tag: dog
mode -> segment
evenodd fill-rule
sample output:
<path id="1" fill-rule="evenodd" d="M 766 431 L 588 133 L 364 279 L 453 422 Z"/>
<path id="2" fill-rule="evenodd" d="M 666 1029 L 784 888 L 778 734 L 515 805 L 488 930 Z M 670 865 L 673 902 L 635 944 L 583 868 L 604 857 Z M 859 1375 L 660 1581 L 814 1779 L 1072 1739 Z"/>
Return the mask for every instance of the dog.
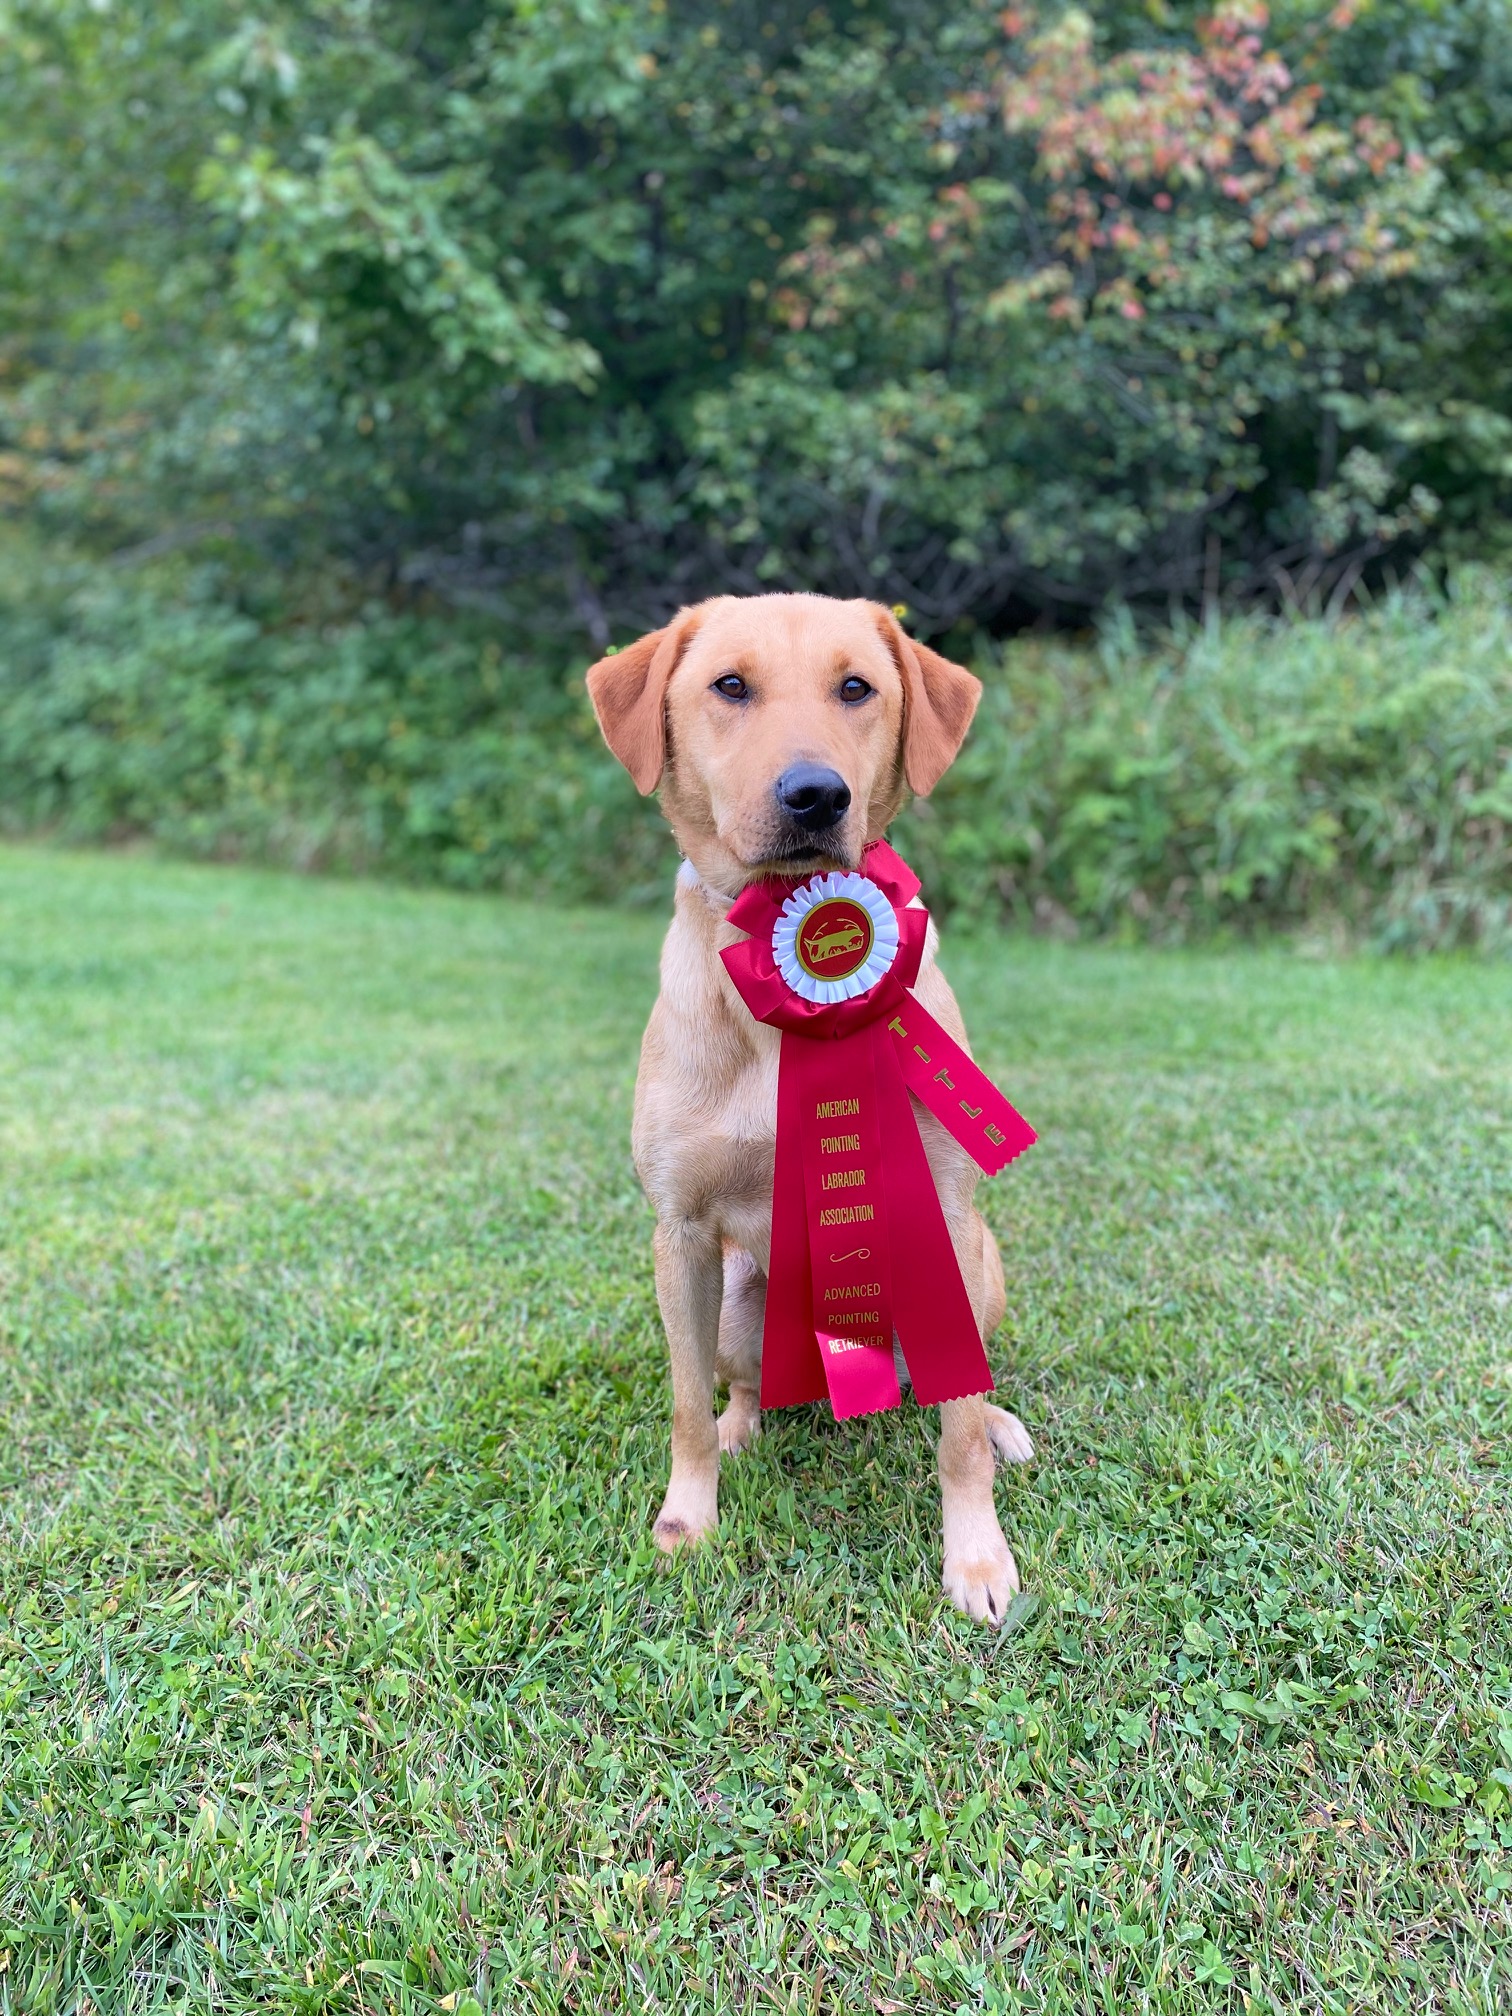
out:
<path id="1" fill-rule="evenodd" d="M 856 869 L 866 843 L 881 836 L 908 795 L 927 796 L 958 753 L 982 691 L 974 675 L 910 638 L 886 607 L 805 593 L 711 598 L 590 668 L 586 685 L 605 740 L 643 795 L 656 790 L 684 858 L 661 963 L 661 990 L 643 1038 L 631 1142 L 638 1176 L 656 1214 L 654 1277 L 670 1355 L 673 1396 L 670 1479 L 653 1534 L 666 1552 L 706 1540 L 716 1530 L 719 1462 L 747 1448 L 759 1430 L 760 1357 L 770 1238 L 780 1033 L 748 1013 L 717 954 L 740 937 L 724 916 L 752 879 Z M 943 1514 L 943 1587 L 955 1606 L 977 1621 L 1000 1625 L 1019 1581 L 994 1505 L 994 1459 L 1025 1461 L 1033 1446 L 1016 1417 L 976 1396 L 941 1405 L 938 1462 Z M 973 1160 L 916 1101 L 914 1111 L 965 1286 L 985 1342 L 1005 1313 L 1004 1276 L 995 1240 L 972 1202 L 979 1172 Z M 964 1048 L 963 1019 L 938 963 L 932 924 L 914 995 Z M 728 1387 L 728 1403 L 715 1421 L 715 1382 Z"/>

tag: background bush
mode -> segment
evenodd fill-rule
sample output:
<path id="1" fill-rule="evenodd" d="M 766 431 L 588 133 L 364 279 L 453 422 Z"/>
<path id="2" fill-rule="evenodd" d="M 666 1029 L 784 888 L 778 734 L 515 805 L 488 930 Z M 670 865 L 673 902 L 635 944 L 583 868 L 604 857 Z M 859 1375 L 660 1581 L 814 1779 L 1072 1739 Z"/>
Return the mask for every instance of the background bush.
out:
<path id="1" fill-rule="evenodd" d="M 1142 640 L 1127 616 L 1106 621 L 1095 650 L 1052 639 L 1020 639 L 978 660 L 987 694 L 963 756 L 931 800 L 908 811 L 898 832 L 937 909 L 1071 933 L 1087 930 L 1165 937 L 1323 922 L 1386 947 L 1512 946 L 1512 623 L 1494 578 L 1465 573 L 1444 593 L 1415 585 L 1340 623 L 1248 616 L 1189 628 L 1160 644 Z M 357 869 L 569 898 L 664 901 L 675 854 L 654 804 L 641 801 L 602 746 L 575 673 L 506 657 L 488 627 L 369 612 L 362 622 L 267 630 L 176 580 L 161 595 L 93 567 L 39 568 L 34 555 L 0 574 L 0 817 L 8 827 L 94 840 L 146 834 L 188 853 Z"/>
<path id="2" fill-rule="evenodd" d="M 1327 925 L 1385 948 L 1512 947 L 1512 623 L 1496 581 L 1466 573 L 1443 596 L 1420 587 L 1394 592 L 1348 622 L 1248 617 L 1187 628 L 1163 644 L 1142 644 L 1126 615 L 1106 623 L 1095 652 L 1056 641 L 1018 641 L 985 666 L 986 696 L 963 755 L 934 795 L 908 814 L 906 843 L 934 901 L 976 916 L 1170 938 L 1223 927 Z"/>
<path id="3" fill-rule="evenodd" d="M 92 841 L 150 836 L 180 852 L 350 870 L 378 870 L 465 886 L 621 900 L 664 890 L 665 832 L 603 747 L 577 677 L 505 654 L 487 626 L 361 610 L 349 621 L 274 631 L 235 613 L 191 579 L 171 579 L 158 589 L 81 564 L 23 565 L 17 555 L 0 575 L 0 825 Z"/>

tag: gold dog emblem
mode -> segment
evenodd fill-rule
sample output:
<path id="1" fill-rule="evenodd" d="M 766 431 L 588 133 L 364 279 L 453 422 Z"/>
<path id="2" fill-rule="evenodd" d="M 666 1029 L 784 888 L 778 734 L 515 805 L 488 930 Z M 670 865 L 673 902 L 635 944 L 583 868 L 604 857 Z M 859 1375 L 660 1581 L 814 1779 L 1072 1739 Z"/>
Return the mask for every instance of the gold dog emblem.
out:
<path id="1" fill-rule="evenodd" d="M 870 916 L 861 905 L 847 898 L 831 898 L 813 907 L 797 939 L 798 958 L 804 969 L 815 978 L 831 980 L 847 978 L 864 964 L 872 948 L 874 929 Z"/>

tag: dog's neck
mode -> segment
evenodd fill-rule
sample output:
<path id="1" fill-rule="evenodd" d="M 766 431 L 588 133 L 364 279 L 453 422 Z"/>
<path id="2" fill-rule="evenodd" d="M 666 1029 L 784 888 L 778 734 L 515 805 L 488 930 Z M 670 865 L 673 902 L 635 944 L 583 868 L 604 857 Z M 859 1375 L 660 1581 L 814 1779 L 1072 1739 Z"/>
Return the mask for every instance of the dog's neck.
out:
<path id="1" fill-rule="evenodd" d="M 737 899 L 736 894 L 730 894 L 716 888 L 704 878 L 691 860 L 684 857 L 677 878 L 679 885 L 698 893 L 718 917 L 722 920 Z"/>

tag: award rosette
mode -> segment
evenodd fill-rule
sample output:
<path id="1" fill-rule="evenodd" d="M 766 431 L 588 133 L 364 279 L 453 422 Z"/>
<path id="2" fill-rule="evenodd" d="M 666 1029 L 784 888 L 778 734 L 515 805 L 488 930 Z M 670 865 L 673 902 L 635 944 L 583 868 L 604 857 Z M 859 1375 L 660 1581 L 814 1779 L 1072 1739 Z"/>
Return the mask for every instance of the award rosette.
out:
<path id="1" fill-rule="evenodd" d="M 1035 1132 L 910 991 L 923 957 L 928 912 L 911 905 L 919 880 L 886 842 L 873 842 L 859 870 L 755 884 L 736 899 L 727 920 L 747 937 L 720 953 L 733 983 L 752 1016 L 781 1030 L 771 1249 L 763 1339 L 761 1405 L 775 1408 L 829 1397 L 837 1419 L 896 1407 L 900 1399 L 893 1348 L 896 1333 L 918 1402 L 928 1405 L 989 1391 L 993 1382 L 916 1123 L 910 1092 L 991 1175 L 1035 1142 Z"/>

